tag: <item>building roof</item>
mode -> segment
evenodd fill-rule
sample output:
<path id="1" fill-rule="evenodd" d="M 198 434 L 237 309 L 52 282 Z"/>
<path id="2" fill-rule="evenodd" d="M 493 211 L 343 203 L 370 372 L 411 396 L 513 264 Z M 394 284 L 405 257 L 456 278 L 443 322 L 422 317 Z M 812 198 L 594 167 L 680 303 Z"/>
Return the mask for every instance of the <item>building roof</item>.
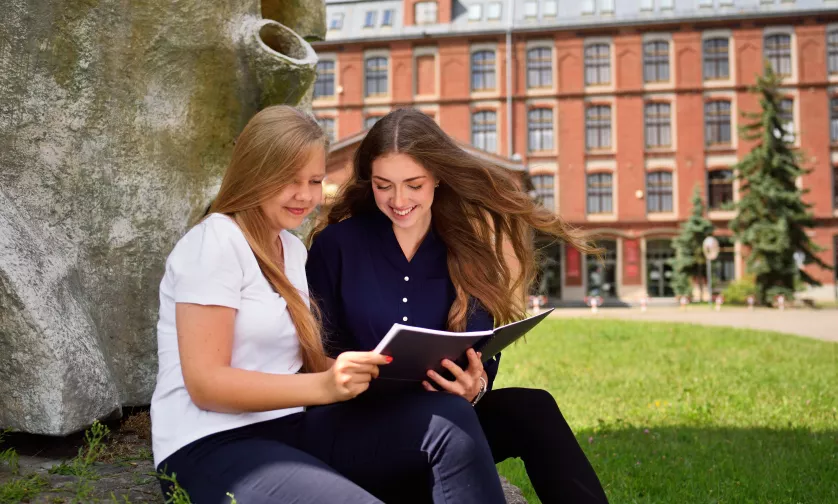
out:
<path id="1" fill-rule="evenodd" d="M 838 3 L 830 0 L 661 0 L 584 0 L 571 2 L 564 0 L 452 0 L 451 22 L 428 25 L 404 26 L 404 2 L 400 0 L 327 0 L 327 22 L 329 27 L 325 43 L 340 41 L 431 37 L 501 33 L 507 30 L 511 2 L 513 2 L 512 32 L 543 31 L 625 25 L 649 25 L 688 21 L 717 20 L 756 17 L 779 17 L 797 14 L 824 12 L 838 13 Z M 382 19 L 386 10 L 391 10 L 391 26 L 382 26 Z M 375 12 L 372 27 L 364 27 L 368 12 Z M 332 21 L 337 18 L 342 18 L 338 28 Z"/>
<path id="2" fill-rule="evenodd" d="M 473 146 L 454 139 L 455 142 L 466 152 L 485 161 L 489 162 L 511 171 L 520 172 L 526 172 L 526 165 L 521 161 L 512 159 L 482 150 Z M 366 135 L 368 130 L 364 130 L 332 143 L 329 150 L 330 154 L 337 152 L 350 147 L 356 147 Z"/>

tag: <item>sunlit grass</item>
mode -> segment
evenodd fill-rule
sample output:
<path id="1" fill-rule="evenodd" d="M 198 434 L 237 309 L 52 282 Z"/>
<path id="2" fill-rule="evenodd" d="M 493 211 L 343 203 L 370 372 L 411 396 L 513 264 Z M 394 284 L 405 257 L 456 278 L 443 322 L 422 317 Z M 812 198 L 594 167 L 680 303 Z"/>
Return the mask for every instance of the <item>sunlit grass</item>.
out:
<path id="1" fill-rule="evenodd" d="M 600 478 L 612 503 L 838 503 L 838 345 L 768 332 L 681 324 L 650 323 L 583 319 L 547 320 L 523 342 L 504 354 L 496 387 L 517 386 L 545 388 L 553 394 Z M 511 460 L 499 465 L 502 473 L 525 492 L 529 502 L 538 502 L 520 460 Z"/>

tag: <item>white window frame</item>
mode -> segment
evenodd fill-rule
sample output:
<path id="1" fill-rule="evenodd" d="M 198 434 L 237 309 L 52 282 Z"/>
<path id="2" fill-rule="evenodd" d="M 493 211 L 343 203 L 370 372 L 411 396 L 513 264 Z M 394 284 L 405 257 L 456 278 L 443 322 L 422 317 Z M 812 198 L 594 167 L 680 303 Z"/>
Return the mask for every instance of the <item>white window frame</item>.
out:
<path id="1" fill-rule="evenodd" d="M 468 6 L 468 21 L 472 22 L 473 21 L 481 21 L 483 18 L 483 8 L 482 4 L 478 3 L 473 3 Z"/>
<path id="2" fill-rule="evenodd" d="M 545 18 L 556 18 L 558 15 L 558 4 L 557 0 L 545 0 L 542 6 L 542 16 Z M 548 9 L 548 6 L 552 6 Z"/>
<path id="3" fill-rule="evenodd" d="M 438 2 L 434 1 L 421 1 L 414 4 L 414 23 L 417 25 L 431 25 L 439 23 L 439 9 Z M 424 18 L 430 18 L 431 11 L 433 14 L 433 21 L 425 21 Z"/>
<path id="4" fill-rule="evenodd" d="M 487 20 L 494 21 L 501 20 L 502 16 L 503 4 L 500 2 L 489 2 L 487 6 Z M 495 11 L 498 14 L 493 15 Z"/>
<path id="5" fill-rule="evenodd" d="M 764 61 L 765 57 L 764 41 L 768 36 L 778 34 L 785 34 L 790 36 L 790 53 L 791 75 L 785 78 L 782 83 L 784 85 L 796 84 L 798 81 L 798 68 L 797 45 L 796 33 L 793 26 L 784 25 L 786 26 L 772 26 L 764 28 L 762 35 L 763 39 L 763 48 L 761 57 Z"/>
<path id="6" fill-rule="evenodd" d="M 523 12 L 526 19 L 534 19 L 538 18 L 538 0 L 526 0 L 524 4 L 524 8 Z M 514 0 L 507 0 L 512 1 Z"/>
<path id="7" fill-rule="evenodd" d="M 389 50 L 385 49 L 376 49 L 374 50 L 369 50 L 364 52 L 363 57 L 362 73 L 363 79 L 363 101 L 366 103 L 373 103 L 391 100 L 392 90 L 393 74 L 392 61 Z M 384 57 L 387 61 L 387 91 L 384 95 L 367 96 L 366 81 L 366 63 L 368 59 L 375 57 Z"/>
<path id="8" fill-rule="evenodd" d="M 652 33 L 643 35 L 642 42 L 642 47 L 641 60 L 643 65 L 644 77 L 644 82 L 643 86 L 644 90 L 654 90 L 669 89 L 673 88 L 676 69 L 674 63 L 674 44 L 670 33 Z M 653 82 L 649 83 L 645 82 L 645 44 L 649 42 L 657 42 L 662 41 L 667 42 L 668 53 L 669 81 Z"/>

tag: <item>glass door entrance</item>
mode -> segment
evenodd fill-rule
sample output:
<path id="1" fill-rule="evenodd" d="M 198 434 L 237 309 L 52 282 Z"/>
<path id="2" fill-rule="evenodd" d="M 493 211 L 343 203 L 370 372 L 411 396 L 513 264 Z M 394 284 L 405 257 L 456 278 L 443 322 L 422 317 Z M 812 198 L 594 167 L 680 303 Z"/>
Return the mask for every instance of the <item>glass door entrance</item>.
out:
<path id="1" fill-rule="evenodd" d="M 672 267 L 669 262 L 674 256 L 674 251 L 671 244 L 671 240 L 649 240 L 646 244 L 647 291 L 650 297 L 670 297 L 674 296 L 674 292 L 671 286 L 672 272 Z"/>
<path id="2" fill-rule="evenodd" d="M 618 294 L 617 289 L 616 277 L 617 253 L 616 241 L 610 240 L 603 240 L 596 243 L 597 246 L 604 249 L 603 260 L 600 262 L 596 257 L 591 255 L 587 256 L 586 264 L 587 276 L 587 287 L 588 295 L 593 296 L 600 296 L 604 298 L 616 298 Z"/>

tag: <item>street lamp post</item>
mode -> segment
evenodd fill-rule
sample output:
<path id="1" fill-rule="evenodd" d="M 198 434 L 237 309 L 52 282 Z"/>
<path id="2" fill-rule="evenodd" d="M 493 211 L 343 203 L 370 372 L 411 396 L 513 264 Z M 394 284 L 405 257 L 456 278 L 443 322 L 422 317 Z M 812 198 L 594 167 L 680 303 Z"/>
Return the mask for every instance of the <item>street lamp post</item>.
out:
<path id="1" fill-rule="evenodd" d="M 719 242 L 714 236 L 707 236 L 702 243 L 702 252 L 705 257 L 707 266 L 708 294 L 708 303 L 712 309 L 713 302 L 712 291 L 712 276 L 711 263 L 718 257 L 719 251 Z"/>

